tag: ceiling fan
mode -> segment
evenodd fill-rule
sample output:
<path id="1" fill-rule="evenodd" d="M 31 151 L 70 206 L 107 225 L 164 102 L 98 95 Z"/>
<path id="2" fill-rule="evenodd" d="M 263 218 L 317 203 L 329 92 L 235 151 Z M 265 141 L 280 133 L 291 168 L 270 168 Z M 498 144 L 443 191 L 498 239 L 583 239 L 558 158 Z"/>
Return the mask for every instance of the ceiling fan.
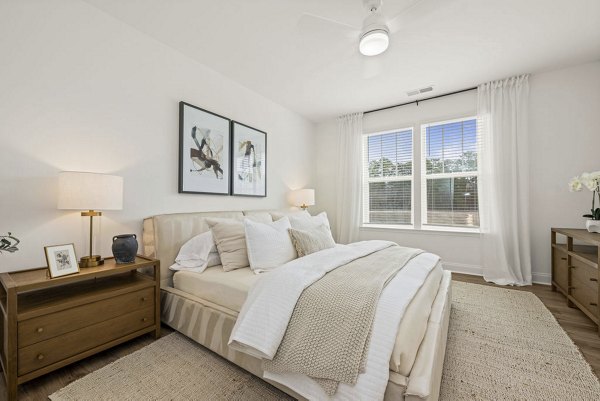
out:
<path id="1" fill-rule="evenodd" d="M 330 18 L 318 15 L 307 13 L 303 14 L 299 23 L 306 26 L 310 25 L 312 30 L 320 30 L 325 32 L 334 26 L 341 32 L 345 33 L 348 39 L 358 40 L 358 48 L 361 54 L 365 56 L 376 56 L 386 51 L 390 43 L 390 35 L 399 31 L 406 13 L 425 0 L 414 0 L 401 12 L 391 18 L 385 17 L 382 0 L 362 0 L 363 5 L 368 14 L 364 20 L 361 28 L 356 27 Z M 324 23 L 328 24 L 327 30 L 322 24 Z"/>

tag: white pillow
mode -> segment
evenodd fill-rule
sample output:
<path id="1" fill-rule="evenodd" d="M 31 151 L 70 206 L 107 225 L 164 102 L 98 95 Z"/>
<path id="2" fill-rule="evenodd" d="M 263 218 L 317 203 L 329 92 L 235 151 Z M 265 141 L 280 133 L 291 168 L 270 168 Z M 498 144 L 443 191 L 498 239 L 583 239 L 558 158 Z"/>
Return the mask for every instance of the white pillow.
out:
<path id="1" fill-rule="evenodd" d="M 175 260 L 176 263 L 169 267 L 172 270 L 185 270 L 199 272 L 199 273 L 203 271 L 208 267 L 220 264 L 221 262 L 215 244 L 212 233 L 209 231 L 193 237 L 182 246 Z"/>
<path id="2" fill-rule="evenodd" d="M 288 232 L 291 227 L 288 217 L 284 217 L 272 223 L 260 223 L 247 219 L 244 220 L 248 257 L 251 269 L 256 273 L 272 270 L 296 258 L 297 254 Z"/>
<path id="3" fill-rule="evenodd" d="M 305 230 L 305 231 L 318 228 L 319 226 L 324 225 L 330 230 L 330 224 L 326 212 L 322 212 L 315 216 L 311 216 L 308 214 L 290 215 L 288 217 L 292 228 L 296 230 Z"/>

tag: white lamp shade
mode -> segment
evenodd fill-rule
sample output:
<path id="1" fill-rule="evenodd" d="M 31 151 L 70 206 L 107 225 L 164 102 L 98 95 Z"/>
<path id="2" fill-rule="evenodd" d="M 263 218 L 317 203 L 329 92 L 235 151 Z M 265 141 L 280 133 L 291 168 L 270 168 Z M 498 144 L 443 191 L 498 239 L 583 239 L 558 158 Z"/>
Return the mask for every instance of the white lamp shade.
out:
<path id="1" fill-rule="evenodd" d="M 94 173 L 80 172 L 60 172 L 59 176 L 58 209 L 95 210 L 121 210 L 123 202 L 123 178 L 118 176 Z"/>
<path id="2" fill-rule="evenodd" d="M 291 192 L 290 197 L 290 203 L 294 206 L 301 206 L 303 205 L 310 206 L 315 204 L 315 189 L 301 189 Z"/>

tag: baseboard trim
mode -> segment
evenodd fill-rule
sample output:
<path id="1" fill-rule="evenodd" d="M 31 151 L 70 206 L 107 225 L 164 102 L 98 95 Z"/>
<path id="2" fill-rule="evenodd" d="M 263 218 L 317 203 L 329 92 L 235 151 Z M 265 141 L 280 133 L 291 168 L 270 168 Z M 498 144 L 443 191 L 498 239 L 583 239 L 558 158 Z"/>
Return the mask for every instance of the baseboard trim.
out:
<path id="1" fill-rule="evenodd" d="M 449 262 L 442 262 L 443 269 L 449 271 L 457 273 L 472 275 L 481 276 L 483 275 L 482 268 L 481 266 L 475 265 L 462 264 Z"/>
<path id="2" fill-rule="evenodd" d="M 532 272 L 532 282 L 537 284 L 550 285 L 551 285 L 551 275 L 550 273 L 546 273 Z"/>
<path id="3" fill-rule="evenodd" d="M 475 265 L 464 264 L 449 262 L 442 262 L 443 269 L 449 271 L 462 274 L 472 275 L 479 276 L 483 276 L 483 271 L 481 266 Z M 536 284 L 549 285 L 551 284 L 551 274 L 549 273 L 532 272 L 532 282 Z"/>

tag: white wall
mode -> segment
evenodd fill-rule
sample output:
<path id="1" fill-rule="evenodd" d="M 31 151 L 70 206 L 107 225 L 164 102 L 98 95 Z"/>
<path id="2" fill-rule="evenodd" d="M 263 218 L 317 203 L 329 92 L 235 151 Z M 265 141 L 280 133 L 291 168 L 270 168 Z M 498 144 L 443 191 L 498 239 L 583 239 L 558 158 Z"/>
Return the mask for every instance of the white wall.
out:
<path id="1" fill-rule="evenodd" d="M 110 256 L 110 239 L 114 234 L 131 232 L 140 234 L 142 219 L 153 214 L 193 211 L 287 208 L 286 194 L 289 190 L 310 185 L 315 175 L 311 160 L 315 126 L 299 116 L 86 4 L 77 0 L 31 1 L 4 0 L 0 4 L 0 195 L 0 236 L 10 231 L 21 239 L 20 252 L 0 255 L 0 271 L 45 266 L 43 245 L 75 242 L 77 254 L 83 254 L 87 223 L 78 213 L 56 209 L 57 173 L 64 170 L 91 171 L 122 175 L 125 181 L 123 211 L 105 212 L 102 222 L 101 254 Z M 252 198 L 181 194 L 177 194 L 178 154 L 178 103 L 180 99 L 268 132 L 268 198 Z"/>
<path id="2" fill-rule="evenodd" d="M 530 196 L 531 238 L 533 271 L 538 273 L 539 277 L 549 281 L 551 261 L 550 240 L 550 227 L 566 227 L 585 228 L 585 219 L 580 216 L 591 209 L 591 194 L 587 189 L 579 193 L 570 193 L 567 188 L 568 181 L 573 177 L 585 171 L 600 171 L 600 61 L 559 70 L 537 74 L 531 78 L 530 111 L 530 177 L 531 191 Z"/>
<path id="3" fill-rule="evenodd" d="M 531 75 L 530 126 L 531 235 L 533 274 L 534 281 L 546 283 L 550 282 L 550 226 L 583 227 L 585 222 L 580 216 L 590 208 L 590 192 L 575 194 L 568 192 L 566 184 L 571 177 L 585 171 L 600 170 L 600 130 L 600 61 L 559 70 Z M 416 231 L 363 228 L 360 233 L 360 239 L 388 239 L 407 246 L 419 247 L 441 255 L 447 268 L 458 271 L 477 274 L 481 272 L 481 255 L 478 235 Z M 364 122 L 366 132 L 413 126 L 425 122 L 472 115 L 476 113 L 476 92 L 469 92 L 425 102 L 367 115 Z M 335 188 L 337 158 L 336 147 L 337 137 L 335 120 L 318 124 L 317 129 L 320 144 L 317 154 L 319 168 L 317 181 L 318 207 L 335 219 L 335 193 L 328 188 Z M 418 208 L 420 192 L 416 191 L 414 201 Z"/>

